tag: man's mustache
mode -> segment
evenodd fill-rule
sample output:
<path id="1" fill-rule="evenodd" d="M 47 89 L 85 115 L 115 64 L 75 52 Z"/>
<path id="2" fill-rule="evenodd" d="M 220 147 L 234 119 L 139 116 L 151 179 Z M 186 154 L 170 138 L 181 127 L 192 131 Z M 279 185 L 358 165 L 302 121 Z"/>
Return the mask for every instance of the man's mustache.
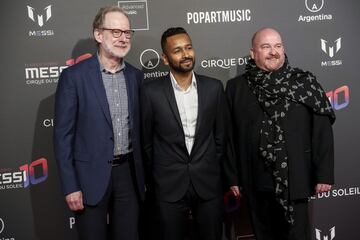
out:
<path id="1" fill-rule="evenodd" d="M 189 57 L 185 57 L 187 58 L 184 58 L 179 62 L 182 63 L 186 61 L 190 61 L 189 60 L 193 62 L 194 61 L 193 58 Z"/>
<path id="2" fill-rule="evenodd" d="M 274 58 L 279 59 L 280 58 L 280 54 L 276 53 L 277 54 L 270 54 L 270 58 L 269 56 L 268 59 Z"/>

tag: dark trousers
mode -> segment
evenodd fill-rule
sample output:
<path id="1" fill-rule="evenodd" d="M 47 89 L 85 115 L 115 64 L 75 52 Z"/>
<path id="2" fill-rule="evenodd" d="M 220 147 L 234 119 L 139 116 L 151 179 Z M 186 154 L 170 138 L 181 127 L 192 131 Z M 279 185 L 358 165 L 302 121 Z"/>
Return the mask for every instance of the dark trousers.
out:
<path id="1" fill-rule="evenodd" d="M 310 240 L 309 206 L 307 199 L 298 200 L 294 201 L 294 219 L 295 223 L 294 225 L 290 225 L 286 222 L 282 206 L 276 201 L 274 193 L 266 192 L 258 192 L 254 194 L 254 198 L 249 202 L 254 232 L 257 240 Z"/>
<path id="2" fill-rule="evenodd" d="M 85 209 L 83 211 L 75 213 L 77 228 L 80 240 L 138 240 L 139 210 L 138 194 L 136 192 L 135 187 L 134 176 L 132 176 L 131 164 L 127 161 L 126 161 L 117 166 L 113 166 L 112 169 L 111 176 L 107 190 L 102 200 L 95 206 L 84 205 Z M 107 219 L 107 214 L 109 214 L 109 219 Z"/>
<path id="3" fill-rule="evenodd" d="M 184 240 L 190 231 L 189 222 L 193 223 L 192 229 L 196 236 L 194 239 L 199 240 L 220 240 L 222 235 L 223 199 L 221 195 L 213 199 L 207 200 L 203 200 L 199 198 L 192 185 L 190 184 L 189 188 L 184 197 L 176 202 L 171 202 L 157 201 L 160 223 L 160 230 L 164 240 Z M 189 214 L 193 219 L 189 221 Z"/>

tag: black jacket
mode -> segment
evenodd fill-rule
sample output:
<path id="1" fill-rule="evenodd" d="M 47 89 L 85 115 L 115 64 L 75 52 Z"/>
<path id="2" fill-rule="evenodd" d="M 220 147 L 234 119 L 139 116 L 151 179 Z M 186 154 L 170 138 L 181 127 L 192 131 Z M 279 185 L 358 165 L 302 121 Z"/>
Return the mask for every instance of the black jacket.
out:
<path id="1" fill-rule="evenodd" d="M 285 134 L 286 148 L 288 156 L 289 172 L 289 185 L 290 197 L 292 200 L 306 198 L 314 194 L 315 186 L 318 183 L 334 184 L 334 156 L 333 135 L 331 123 L 328 117 L 315 114 L 302 104 L 294 104 L 294 106 L 282 120 Z M 238 170 L 241 176 L 240 179 L 244 191 L 250 194 L 254 191 L 256 178 L 253 173 L 258 166 L 252 166 L 258 159 L 259 142 L 260 138 L 259 133 L 264 114 L 255 96 L 249 88 L 247 82 L 241 75 L 227 82 L 226 94 L 230 107 L 231 116 L 233 124 L 233 139 L 236 157 L 238 160 Z"/>
<path id="2" fill-rule="evenodd" d="M 184 196 L 191 182 L 199 196 L 204 199 L 209 199 L 221 196 L 222 192 L 222 170 L 223 168 L 229 185 L 233 185 L 237 183 L 234 164 L 226 160 L 225 153 L 227 130 L 226 126 L 229 114 L 223 87 L 220 81 L 200 75 L 196 75 L 198 98 L 198 114 L 193 148 L 189 155 L 185 143 L 185 138 L 173 88 L 171 82 L 170 75 L 145 83 L 141 89 L 142 129 L 142 136 L 145 161 L 154 182 L 154 187 L 156 196 L 158 200 L 173 202 L 178 200 Z"/>

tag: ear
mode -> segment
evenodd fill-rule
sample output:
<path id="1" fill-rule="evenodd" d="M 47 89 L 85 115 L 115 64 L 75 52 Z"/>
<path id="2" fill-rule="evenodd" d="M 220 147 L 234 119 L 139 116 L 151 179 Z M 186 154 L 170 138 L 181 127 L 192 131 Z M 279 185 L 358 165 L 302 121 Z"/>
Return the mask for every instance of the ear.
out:
<path id="1" fill-rule="evenodd" d="M 250 55 L 253 60 L 254 58 L 254 51 L 252 47 L 250 50 Z"/>
<path id="2" fill-rule="evenodd" d="M 169 65 L 168 59 L 166 55 L 163 53 L 161 55 L 162 62 L 163 60 L 164 65 Z"/>
<path id="3" fill-rule="evenodd" d="M 99 29 L 95 29 L 93 33 L 95 39 L 98 43 L 102 43 L 103 39 L 103 37 L 102 33 Z"/>

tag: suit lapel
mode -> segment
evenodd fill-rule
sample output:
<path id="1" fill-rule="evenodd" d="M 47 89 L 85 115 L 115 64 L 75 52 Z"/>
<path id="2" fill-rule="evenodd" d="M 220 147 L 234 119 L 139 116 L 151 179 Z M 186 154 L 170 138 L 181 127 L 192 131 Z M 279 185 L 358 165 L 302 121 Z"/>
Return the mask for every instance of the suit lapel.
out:
<path id="1" fill-rule="evenodd" d="M 205 100 L 205 96 L 206 92 L 205 93 L 204 88 L 206 85 L 203 81 L 205 80 L 198 75 L 195 75 L 197 84 L 198 102 L 198 112 L 196 125 L 195 134 L 195 140 L 196 142 L 196 137 L 198 134 L 201 123 L 203 116 L 203 112 Z"/>
<path id="2" fill-rule="evenodd" d="M 134 95 L 135 89 L 134 91 L 136 77 L 134 72 L 129 70 L 130 68 L 125 66 L 124 73 L 124 75 L 126 83 L 128 98 L 128 104 L 129 120 L 130 128 L 132 128 L 134 108 Z M 127 65 L 126 62 L 125 65 Z"/>
<path id="3" fill-rule="evenodd" d="M 97 55 L 94 55 L 90 61 L 90 64 L 88 73 L 88 77 L 93 87 L 97 99 L 110 126 L 112 128 L 112 124 L 110 112 L 108 103 L 106 93 L 101 74 L 100 69 L 99 63 L 97 57 Z"/>
<path id="4" fill-rule="evenodd" d="M 171 83 L 170 74 L 164 79 L 164 91 L 168 101 L 171 109 L 174 115 L 177 122 L 178 122 L 179 126 L 182 130 L 183 132 L 183 128 L 176 100 L 173 88 Z"/>
<path id="5" fill-rule="evenodd" d="M 204 117 L 204 112 L 203 112 L 205 101 L 206 92 L 204 88 L 207 85 L 205 84 L 204 83 L 204 79 L 198 75 L 195 74 L 196 79 L 197 83 L 198 103 L 198 110 L 196 126 L 195 131 L 194 141 L 192 149 L 190 155 L 192 156 L 196 151 L 197 143 L 198 141 L 198 137 L 202 120 Z"/>
<path id="6" fill-rule="evenodd" d="M 207 85 L 205 84 L 204 83 L 205 79 L 198 75 L 195 75 L 197 83 L 198 103 L 198 108 L 197 121 L 195 131 L 195 137 L 193 146 L 191 151 L 191 155 L 193 153 L 196 146 L 197 139 L 197 135 L 198 135 L 202 120 L 204 117 L 204 112 L 203 112 L 205 101 L 206 93 L 206 89 L 203 88 Z M 177 121 L 182 132 L 183 132 L 183 128 L 175 96 L 172 84 L 171 83 L 170 75 L 168 75 L 164 80 L 164 91 L 172 111 L 175 117 L 176 121 Z"/>

